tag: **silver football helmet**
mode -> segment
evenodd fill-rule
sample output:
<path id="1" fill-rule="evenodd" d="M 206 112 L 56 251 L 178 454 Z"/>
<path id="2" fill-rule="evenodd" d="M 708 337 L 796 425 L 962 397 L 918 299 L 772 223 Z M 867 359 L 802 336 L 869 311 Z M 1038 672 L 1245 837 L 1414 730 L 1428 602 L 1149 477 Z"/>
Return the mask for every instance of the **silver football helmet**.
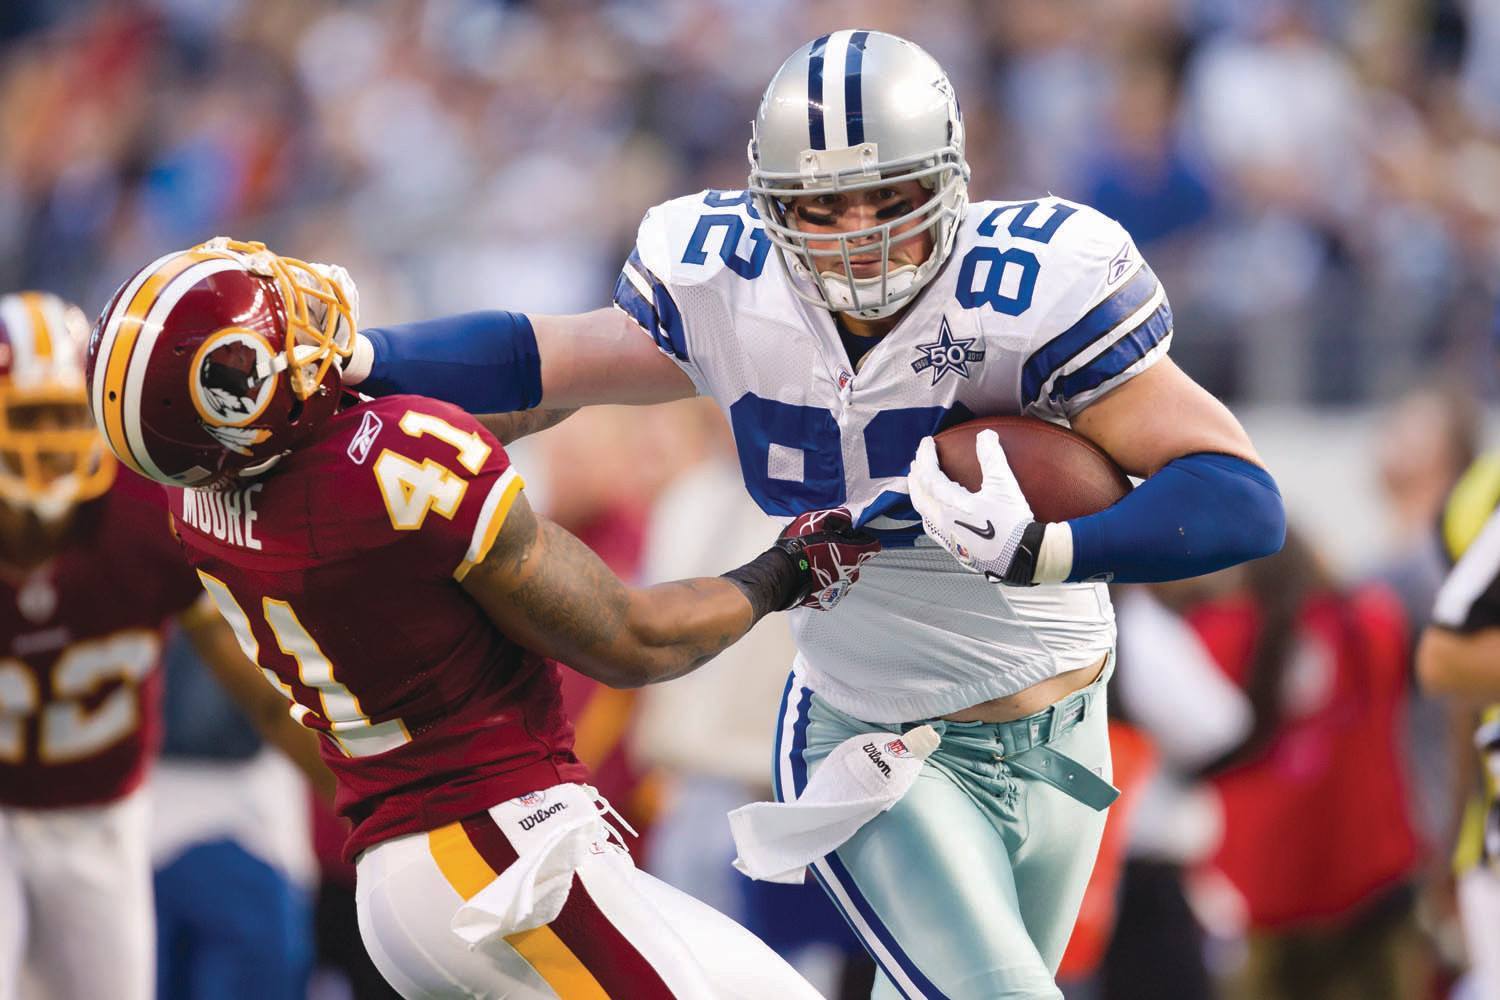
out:
<path id="1" fill-rule="evenodd" d="M 869 320 L 898 312 L 937 273 L 951 252 L 967 202 L 968 166 L 964 157 L 964 128 L 956 96 L 946 74 L 931 56 L 914 44 L 896 36 L 875 31 L 841 30 L 814 40 L 792 53 L 773 77 L 760 104 L 748 150 L 751 169 L 747 186 L 797 294 L 812 304 Z M 875 226 L 839 234 L 811 236 L 788 224 L 789 198 L 864 190 L 908 180 L 918 180 L 932 195 L 915 210 Z M 919 224 L 895 239 L 897 243 L 932 230 L 934 250 L 922 264 L 890 267 L 892 231 L 915 221 Z M 879 275 L 851 279 L 850 255 L 869 251 L 876 237 L 883 256 Z M 843 258 L 844 273 L 819 273 L 816 258 Z M 836 245 L 812 250 L 808 240 Z"/>

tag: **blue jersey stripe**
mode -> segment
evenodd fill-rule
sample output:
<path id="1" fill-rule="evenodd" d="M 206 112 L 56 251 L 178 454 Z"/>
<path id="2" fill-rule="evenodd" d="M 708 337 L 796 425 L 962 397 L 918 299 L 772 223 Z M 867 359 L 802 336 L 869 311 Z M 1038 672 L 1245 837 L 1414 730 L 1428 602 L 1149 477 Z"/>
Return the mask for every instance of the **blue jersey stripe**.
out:
<path id="1" fill-rule="evenodd" d="M 869 35 L 869 31 L 856 31 L 851 36 L 846 59 L 845 84 L 845 109 L 847 144 L 852 147 L 865 142 L 862 107 L 862 58 Z"/>
<path id="2" fill-rule="evenodd" d="M 824 35 L 815 40 L 809 54 L 808 85 L 809 143 L 810 149 L 826 149 L 826 141 L 823 114 L 823 74 L 825 50 L 831 35 Z"/>
<path id="3" fill-rule="evenodd" d="M 1172 312 L 1169 304 L 1165 302 L 1144 321 L 1121 338 L 1082 368 L 1058 380 L 1049 396 L 1054 399 L 1071 399 L 1096 388 L 1121 374 L 1142 358 L 1172 331 Z"/>
<path id="4" fill-rule="evenodd" d="M 690 361 L 686 344 L 685 327 L 681 312 L 664 283 L 647 269 L 640 258 L 638 249 L 633 249 L 615 286 L 614 301 L 651 335 L 661 350 L 684 362 Z M 652 296 L 649 301 L 630 279 L 628 271 L 633 271 L 652 288 Z"/>
<path id="5" fill-rule="evenodd" d="M 1045 344 L 1029 357 L 1022 369 L 1022 407 L 1037 401 L 1047 381 L 1057 371 L 1099 339 L 1106 335 L 1144 305 L 1157 291 L 1159 283 L 1151 269 L 1143 264 L 1136 274 L 1118 290 L 1093 308 L 1071 327 Z"/>
<path id="6" fill-rule="evenodd" d="M 638 290 L 627 275 L 623 273 L 618 279 L 614 291 L 614 303 L 623 309 L 639 325 L 647 332 L 654 334 L 657 324 L 657 319 L 654 307 Z"/>

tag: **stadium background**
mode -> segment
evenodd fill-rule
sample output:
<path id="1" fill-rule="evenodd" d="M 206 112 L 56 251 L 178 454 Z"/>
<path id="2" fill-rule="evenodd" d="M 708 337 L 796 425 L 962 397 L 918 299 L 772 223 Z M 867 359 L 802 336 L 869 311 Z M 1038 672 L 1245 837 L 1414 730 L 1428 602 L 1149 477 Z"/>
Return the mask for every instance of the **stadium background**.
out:
<path id="1" fill-rule="evenodd" d="M 858 24 L 916 39 L 947 68 L 964 105 L 975 198 L 1015 198 L 1050 192 L 1092 204 L 1124 222 L 1167 285 L 1178 321 L 1173 357 L 1243 417 L 1287 494 L 1290 514 L 1345 582 L 1391 578 L 1416 610 L 1439 572 L 1428 540 L 1440 500 L 1483 433 L 1497 384 L 1496 304 L 1500 273 L 1500 5 L 1486 0 L 873 0 L 869 2 L 485 0 L 8 0 L 0 5 L 0 288 L 53 290 L 96 314 L 115 286 L 145 260 L 223 232 L 350 268 L 359 284 L 366 324 L 486 307 L 568 313 L 604 304 L 646 206 L 703 187 L 742 187 L 748 124 L 768 76 L 791 49 L 825 30 Z M 517 449 L 540 506 L 585 536 L 625 573 L 653 574 L 652 524 L 683 507 L 672 486 L 722 452 L 724 438 L 711 409 L 680 403 L 651 412 L 587 412 Z M 693 754 L 660 749 L 669 709 L 577 691 L 590 751 L 644 814 L 670 809 Z M 1400 733 L 1414 779 L 1425 858 L 1412 880 L 1441 916 L 1448 763 L 1443 712 L 1418 699 Z M 1232 921 L 1209 938 L 1216 970 L 1243 960 Z M 1443 982 L 1461 963 L 1434 917 L 1433 982 Z M 223 729 L 201 725 L 168 750 L 210 756 Z M 175 731 L 209 716 L 179 682 Z M 336 997 L 346 983 L 334 973 L 314 977 L 315 994 Z"/>

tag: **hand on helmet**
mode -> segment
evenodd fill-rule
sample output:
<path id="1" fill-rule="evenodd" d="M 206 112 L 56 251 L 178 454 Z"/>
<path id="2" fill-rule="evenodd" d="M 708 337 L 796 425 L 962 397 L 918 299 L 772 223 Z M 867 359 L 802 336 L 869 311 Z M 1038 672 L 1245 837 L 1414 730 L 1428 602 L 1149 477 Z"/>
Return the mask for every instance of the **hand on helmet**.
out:
<path id="1" fill-rule="evenodd" d="M 326 327 L 330 305 L 322 296 L 335 294 L 341 296 L 349 314 L 339 316 L 331 339 L 339 350 L 341 366 L 347 367 L 358 341 L 360 301 L 357 285 L 345 267 L 317 262 L 304 262 L 280 256 L 260 244 L 249 244 L 220 235 L 201 245 L 203 249 L 233 253 L 243 259 L 251 272 L 273 279 L 277 278 L 276 263 L 281 262 L 296 284 L 304 285 L 304 298 L 310 323 L 320 330 Z"/>
<path id="2" fill-rule="evenodd" d="M 1037 524 L 1027 500 L 1021 492 L 996 433 L 989 429 L 978 434 L 975 447 L 983 475 L 981 488 L 976 494 L 949 479 L 939 466 L 934 442 L 930 436 L 920 443 L 908 477 L 908 488 L 913 506 L 922 517 L 925 532 L 967 568 L 997 582 L 1030 585 L 1035 552 L 1028 561 L 1021 550 L 1028 527 Z"/>

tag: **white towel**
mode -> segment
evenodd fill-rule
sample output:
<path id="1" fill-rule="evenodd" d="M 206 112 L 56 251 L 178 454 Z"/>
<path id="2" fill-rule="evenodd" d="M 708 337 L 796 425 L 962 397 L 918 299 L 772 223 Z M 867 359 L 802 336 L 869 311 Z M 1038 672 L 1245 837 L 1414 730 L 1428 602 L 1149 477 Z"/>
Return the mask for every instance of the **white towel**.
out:
<path id="1" fill-rule="evenodd" d="M 807 865 L 837 849 L 868 821 L 900 801 L 916 781 L 926 758 L 939 746 L 940 738 L 932 726 L 922 725 L 895 738 L 890 732 L 872 732 L 849 738 L 833 750 L 816 771 L 799 798 L 788 803 L 755 802 L 729 813 L 731 830 L 738 852 L 733 866 L 753 879 L 795 884 L 803 882 Z"/>
<path id="2" fill-rule="evenodd" d="M 548 924 L 559 915 L 568 897 L 575 871 L 591 853 L 623 850 L 599 811 L 610 809 L 591 787 L 572 784 L 563 784 L 503 802 L 488 811 L 517 852 L 518 859 L 456 910 L 450 928 L 472 948 L 490 939 L 505 937 Z"/>

